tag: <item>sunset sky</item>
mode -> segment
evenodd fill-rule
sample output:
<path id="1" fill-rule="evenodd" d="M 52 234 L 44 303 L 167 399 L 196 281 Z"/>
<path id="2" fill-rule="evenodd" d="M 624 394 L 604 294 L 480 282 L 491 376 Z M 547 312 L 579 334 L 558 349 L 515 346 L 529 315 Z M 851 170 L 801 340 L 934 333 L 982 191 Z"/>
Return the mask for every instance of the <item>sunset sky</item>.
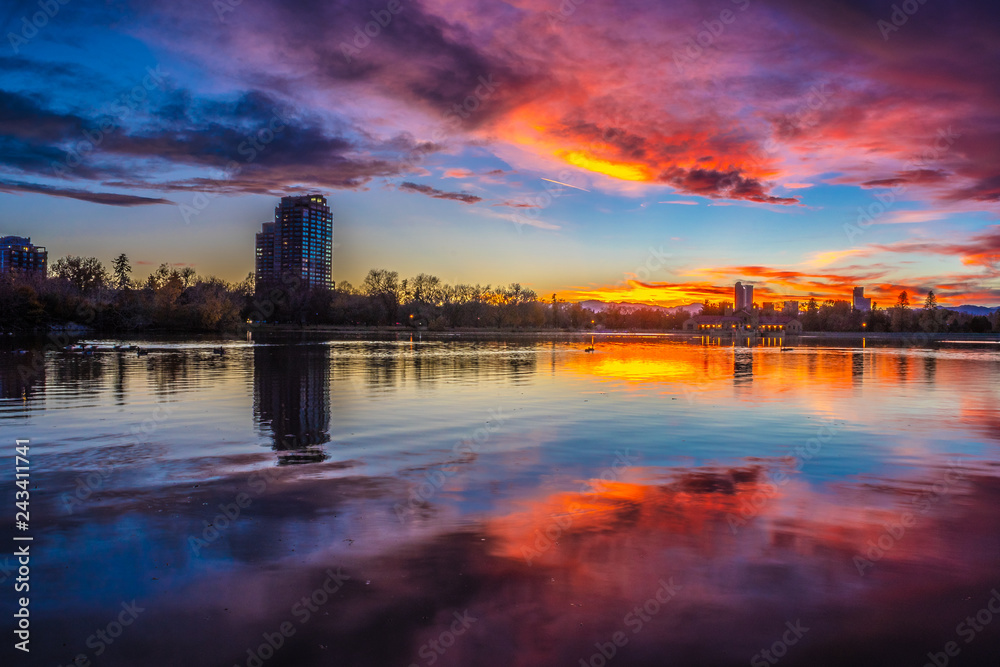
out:
<path id="1" fill-rule="evenodd" d="M 140 277 L 162 262 L 194 266 L 198 273 L 237 281 L 252 269 L 254 234 L 283 194 L 318 191 L 328 195 L 335 218 L 334 280 L 359 284 L 370 267 L 433 274 L 450 283 L 521 283 L 548 297 L 678 304 L 731 297 L 733 281 L 753 282 L 757 301 L 791 298 L 849 298 L 851 286 L 861 285 L 885 307 L 905 288 L 920 298 L 933 288 L 945 304 L 1000 305 L 1000 7 L 983 2 L 740 0 L 657 2 L 650 0 L 180 0 L 169 3 L 52 1 L 49 18 L 36 1 L 4 3 L 0 62 L 0 234 L 28 235 L 54 258 L 70 254 L 110 259 L 125 251 Z"/>

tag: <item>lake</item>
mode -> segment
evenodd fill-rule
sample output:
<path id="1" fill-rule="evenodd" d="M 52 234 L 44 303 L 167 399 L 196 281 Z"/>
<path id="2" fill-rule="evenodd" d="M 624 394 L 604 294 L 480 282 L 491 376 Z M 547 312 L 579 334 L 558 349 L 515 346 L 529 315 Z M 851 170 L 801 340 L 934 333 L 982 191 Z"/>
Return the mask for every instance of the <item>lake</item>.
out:
<path id="1" fill-rule="evenodd" d="M 30 546 L 30 651 L 32 665 L 353 665 L 363 666 L 554 665 L 997 665 L 1000 646 L 1000 345 L 960 341 L 908 347 L 906 341 L 836 340 L 762 341 L 750 348 L 726 339 L 668 336 L 597 336 L 592 354 L 583 338 L 433 336 L 414 333 L 365 338 L 132 339 L 150 354 L 110 350 L 118 340 L 96 340 L 92 355 L 33 347 L 28 354 L 0 351 L 0 428 L 6 448 L 2 473 L 6 543 Z M 30 439 L 30 529 L 14 532 L 15 439 Z M 15 610 L 15 557 L 0 559 L 4 613 Z"/>

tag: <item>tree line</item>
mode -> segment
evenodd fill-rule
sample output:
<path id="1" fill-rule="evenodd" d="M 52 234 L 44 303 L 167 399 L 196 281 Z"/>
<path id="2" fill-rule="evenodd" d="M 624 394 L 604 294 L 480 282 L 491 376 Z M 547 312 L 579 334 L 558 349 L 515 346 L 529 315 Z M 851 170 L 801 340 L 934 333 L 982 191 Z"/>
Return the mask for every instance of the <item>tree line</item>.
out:
<path id="1" fill-rule="evenodd" d="M 814 298 L 810 299 L 805 308 L 798 316 L 805 332 L 916 332 L 939 333 L 957 332 L 968 333 L 985 333 L 1000 330 L 1000 311 L 994 312 L 988 316 L 967 314 L 940 306 L 933 290 L 929 291 L 922 305 L 915 308 L 911 306 L 909 293 L 904 290 L 899 295 L 895 304 L 891 307 L 882 309 L 873 304 L 871 311 L 856 311 L 850 302 L 845 300 L 826 300 L 821 303 Z M 702 315 L 721 315 L 731 311 L 732 302 L 721 301 L 715 304 L 706 300 L 701 311 Z M 755 315 L 768 314 L 763 310 L 754 310 Z"/>
<path id="2" fill-rule="evenodd" d="M 942 307 L 938 303 L 935 293 L 931 289 L 920 307 L 912 308 L 907 290 L 899 294 L 896 304 L 888 308 L 880 308 L 875 304 L 869 312 L 854 310 L 849 302 L 828 300 L 821 305 L 814 299 L 809 300 L 805 312 L 800 316 L 805 331 L 860 331 L 883 332 L 970 333 L 985 333 L 1000 330 L 1000 311 L 993 313 L 989 316 L 968 314 Z"/>
<path id="3" fill-rule="evenodd" d="M 100 330 L 149 330 L 216 331 L 235 330 L 246 324 L 277 324 L 376 326 L 407 326 L 434 329 L 461 327 L 528 328 L 581 325 L 588 317 L 562 303 L 557 305 L 555 317 L 533 291 L 515 282 L 505 286 L 448 284 L 427 273 L 403 279 L 395 271 L 372 269 L 357 289 L 346 281 L 329 288 L 312 288 L 290 273 L 271 283 L 256 284 L 252 273 L 236 284 L 214 277 L 200 277 L 193 268 L 162 264 L 144 280 L 133 280 L 130 259 L 123 253 L 114 259 L 110 270 L 94 257 L 62 257 L 51 266 L 47 276 L 20 272 L 0 277 L 0 328 L 10 331 L 33 331 L 74 323 Z"/>
<path id="4" fill-rule="evenodd" d="M 253 272 L 237 283 L 198 275 L 193 268 L 162 264 L 143 280 L 133 280 L 131 261 L 121 253 L 108 270 L 96 257 L 62 257 L 51 266 L 48 276 L 20 273 L 0 277 L 0 330 L 30 332 L 73 323 L 108 331 L 174 330 L 179 331 L 231 331 L 248 323 L 351 326 L 396 326 L 442 330 L 454 328 L 680 330 L 690 314 L 648 307 L 631 308 L 612 305 L 599 313 L 576 303 L 541 298 L 532 290 L 514 282 L 504 286 L 458 284 L 453 286 L 428 273 L 402 279 L 396 271 L 372 268 L 358 287 L 344 281 L 331 288 L 311 288 L 290 273 L 271 283 L 255 284 Z M 1000 312 L 988 317 L 967 315 L 939 307 L 932 291 L 921 308 L 911 309 L 907 292 L 903 292 L 894 308 L 855 312 L 848 301 L 810 301 L 800 318 L 806 331 L 965 331 L 982 332 L 1000 330 Z M 705 302 L 702 314 L 722 314 L 726 304 Z"/>
<path id="5" fill-rule="evenodd" d="M 34 331 L 73 323 L 99 330 L 127 330 L 164 329 L 217 331 L 235 328 L 240 323 L 245 302 L 253 293 L 252 279 L 233 284 L 214 277 L 202 278 L 190 267 L 174 267 L 164 263 L 143 281 L 136 281 L 131 278 L 132 267 L 126 255 L 121 254 L 114 261 L 110 273 L 98 259 L 71 256 L 60 258 L 50 267 L 48 277 L 27 272 L 0 276 L 0 327 L 9 331 Z"/>

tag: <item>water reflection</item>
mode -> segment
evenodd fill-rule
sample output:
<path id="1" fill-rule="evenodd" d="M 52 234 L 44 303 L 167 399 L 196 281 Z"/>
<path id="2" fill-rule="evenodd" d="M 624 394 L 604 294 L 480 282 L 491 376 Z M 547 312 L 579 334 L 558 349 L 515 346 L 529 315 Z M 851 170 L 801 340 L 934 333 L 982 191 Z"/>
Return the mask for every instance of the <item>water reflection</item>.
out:
<path id="1" fill-rule="evenodd" d="M 863 350 L 853 350 L 851 353 L 852 366 L 851 367 L 852 378 L 856 384 L 860 384 L 864 380 L 865 364 L 865 354 Z"/>
<path id="2" fill-rule="evenodd" d="M 27 400 L 36 393 L 43 390 L 46 378 L 44 356 L 41 352 L 33 350 L 24 353 L 8 350 L 0 351 L 0 398 L 26 401 L 24 405 L 28 405 Z"/>
<path id="3" fill-rule="evenodd" d="M 144 362 L 149 370 L 149 376 L 154 384 L 157 394 L 167 396 L 172 394 L 185 385 L 192 372 L 191 364 L 200 356 L 181 351 L 176 352 L 166 351 L 161 353 L 145 357 Z M 121 355 L 118 360 L 123 360 L 125 355 Z"/>
<path id="4" fill-rule="evenodd" d="M 61 386 L 72 386 L 77 388 L 79 395 L 94 398 L 100 394 L 105 378 L 104 374 L 108 365 L 111 361 L 104 355 L 96 355 L 60 352 L 49 352 L 49 358 L 56 362 L 49 365 L 52 370 L 52 383 Z"/>
<path id="5" fill-rule="evenodd" d="M 926 356 L 923 360 L 923 365 L 924 375 L 923 379 L 926 384 L 934 384 L 937 365 L 937 358 L 932 356 Z"/>
<path id="6" fill-rule="evenodd" d="M 1000 534 L 1000 363 L 995 352 L 980 350 L 785 346 L 605 337 L 587 354 L 581 341 L 506 341 L 382 340 L 256 345 L 214 357 L 209 347 L 165 348 L 141 359 L 100 352 L 89 360 L 50 353 L 45 373 L 15 392 L 16 361 L 0 355 L 5 434 L 36 438 L 47 491 L 32 500 L 39 515 L 36 605 L 39 664 L 69 664 L 81 652 L 96 664 L 293 665 L 545 666 L 590 664 L 625 665 L 747 665 L 797 621 L 809 630 L 782 657 L 780 665 L 921 665 L 956 637 L 956 625 L 985 606 L 997 581 Z M 133 599 L 146 611 L 98 658 L 86 640 Z M 992 664 L 1000 648 L 1000 622 L 992 621 L 950 665 Z M 258 648 L 286 621 L 296 631 L 264 660 Z M 139 446 L 116 447 L 127 424 L 137 424 Z M 600 653 L 619 631 L 627 639 L 609 660 Z M 650 603 L 665 584 L 678 588 L 668 602 Z M 333 574 L 343 579 L 334 593 L 317 594 Z M 155 417 L 166 392 L 172 411 Z"/>
<path id="7" fill-rule="evenodd" d="M 328 347 L 315 345 L 266 345 L 253 347 L 254 416 L 261 430 L 273 439 L 273 449 L 283 455 L 278 459 L 281 464 L 312 463 L 323 461 L 326 457 L 323 447 L 330 439 L 330 367 Z"/>
<path id="8" fill-rule="evenodd" d="M 456 347 L 442 341 L 422 340 L 410 336 L 401 340 L 391 341 L 367 341 L 360 343 L 336 342 L 331 349 L 334 378 L 339 374 L 356 377 L 359 365 L 363 367 L 365 384 L 373 392 L 392 392 L 403 386 L 414 384 L 431 386 L 437 384 L 457 381 L 471 383 L 498 378 L 515 383 L 526 381 L 536 372 L 541 348 L 526 341 L 464 341 Z M 565 348 L 565 343 L 553 343 L 551 349 Z"/>
<path id="9" fill-rule="evenodd" d="M 733 373 L 734 385 L 739 385 L 752 382 L 753 378 L 754 355 L 752 349 L 738 347 L 734 349 Z"/>

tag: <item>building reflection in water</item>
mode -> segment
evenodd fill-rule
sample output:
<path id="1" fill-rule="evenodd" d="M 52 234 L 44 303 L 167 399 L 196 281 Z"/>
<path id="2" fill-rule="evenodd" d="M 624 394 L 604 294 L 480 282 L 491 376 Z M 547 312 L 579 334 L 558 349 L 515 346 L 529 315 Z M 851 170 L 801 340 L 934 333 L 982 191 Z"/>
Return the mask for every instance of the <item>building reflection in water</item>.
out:
<path id="1" fill-rule="evenodd" d="M 752 383 L 753 379 L 753 350 L 749 347 L 736 347 L 734 350 L 734 362 L 733 369 L 734 384 L 739 385 Z"/>
<path id="2" fill-rule="evenodd" d="M 27 400 L 45 387 L 46 373 L 44 353 L 40 350 L 31 350 L 24 353 L 18 353 L 11 351 L 0 352 L 0 398 L 5 399 Z"/>
<path id="3" fill-rule="evenodd" d="M 865 353 L 863 349 L 856 349 L 851 352 L 851 368 L 852 382 L 855 384 L 859 384 L 863 383 L 865 364 Z"/>
<path id="4" fill-rule="evenodd" d="M 327 456 L 323 447 L 330 439 L 330 364 L 328 347 L 313 345 L 256 346 L 253 351 L 254 367 L 254 416 L 260 431 L 273 439 L 273 449 L 280 453 L 279 464 L 315 463 L 325 460 Z"/>

